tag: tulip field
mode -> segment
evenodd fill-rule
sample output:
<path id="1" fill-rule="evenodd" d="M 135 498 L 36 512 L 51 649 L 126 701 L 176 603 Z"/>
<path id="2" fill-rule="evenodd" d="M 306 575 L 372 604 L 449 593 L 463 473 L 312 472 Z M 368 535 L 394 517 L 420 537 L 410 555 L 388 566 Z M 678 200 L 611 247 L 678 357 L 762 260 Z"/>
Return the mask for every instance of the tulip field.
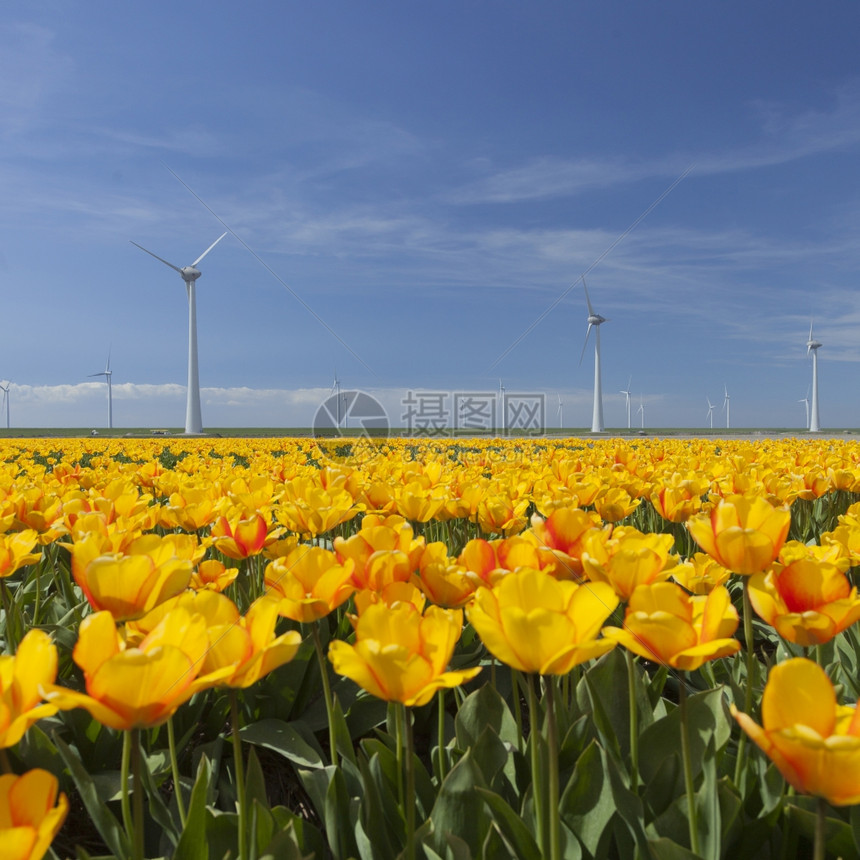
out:
<path id="1" fill-rule="evenodd" d="M 0 857 L 326 860 L 610 858 L 669 859 L 860 857 L 860 595 L 860 443 L 845 439 L 583 439 L 37 439 L 0 442 Z"/>

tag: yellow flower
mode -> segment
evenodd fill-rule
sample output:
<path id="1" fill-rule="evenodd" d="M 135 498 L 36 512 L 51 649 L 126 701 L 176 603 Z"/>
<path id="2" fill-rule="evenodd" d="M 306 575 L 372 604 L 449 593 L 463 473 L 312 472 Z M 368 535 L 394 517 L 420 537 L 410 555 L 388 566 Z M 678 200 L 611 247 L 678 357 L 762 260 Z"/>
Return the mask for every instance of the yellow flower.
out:
<path id="1" fill-rule="evenodd" d="M 359 510 L 352 495 L 344 489 L 333 488 L 329 491 L 310 478 L 298 477 L 284 485 L 284 492 L 274 509 L 276 520 L 291 530 L 305 536 L 314 536 L 328 531 L 337 525 L 351 519 L 358 514 Z"/>
<path id="2" fill-rule="evenodd" d="M 762 700 L 762 727 L 732 705 L 731 711 L 740 726 L 774 763 L 788 782 L 799 792 L 824 798 L 833 805 L 852 805 L 860 802 L 860 708 L 838 705 L 834 688 L 823 669 L 811 661 L 795 657 L 771 669 Z"/>
<path id="3" fill-rule="evenodd" d="M 278 610 L 281 615 L 303 623 L 308 623 L 324 617 L 347 600 L 355 589 L 353 578 L 354 563 L 349 559 L 342 563 L 333 552 L 320 547 L 301 545 L 285 556 L 274 560 L 265 569 L 265 583 L 270 595 L 277 600 Z"/>
<path id="4" fill-rule="evenodd" d="M 51 773 L 40 769 L 33 769 L 20 776 L 5 774 L 0 777 L 0 841 L 4 860 L 38 860 L 44 856 L 66 817 L 69 805 L 65 794 L 58 794 L 58 781 Z"/>
<path id="5" fill-rule="evenodd" d="M 769 571 L 755 574 L 749 579 L 749 594 L 751 603 L 757 614 L 786 639 L 804 647 L 825 643 L 860 619 L 860 600 L 856 587 L 852 587 L 844 572 L 848 564 L 848 558 L 841 558 L 839 545 L 823 548 L 806 546 L 796 541 L 784 546 L 780 559 Z"/>
<path id="6" fill-rule="evenodd" d="M 627 491 L 620 487 L 611 487 L 600 493 L 594 502 L 595 510 L 605 522 L 614 523 L 623 519 L 633 512 L 642 501 L 638 499 L 633 499 Z"/>
<path id="7" fill-rule="evenodd" d="M 531 529 L 523 536 L 532 538 L 540 548 L 551 551 L 560 565 L 557 577 L 576 580 L 582 578 L 583 571 L 581 559 L 585 538 L 600 528 L 601 522 L 597 515 L 577 508 L 559 508 L 544 520 L 536 514 L 531 517 Z"/>
<path id="8" fill-rule="evenodd" d="M 662 478 L 662 482 L 653 489 L 649 496 L 654 507 L 663 519 L 672 522 L 685 522 L 693 515 L 699 512 L 702 506 L 702 498 L 708 487 L 707 481 L 695 475 L 686 476 L 676 473 Z"/>
<path id="9" fill-rule="evenodd" d="M 57 709 L 54 705 L 44 703 L 40 688 L 54 684 L 57 671 L 57 650 L 46 632 L 32 628 L 22 639 L 15 655 L 0 655 L 0 748 L 11 747 L 17 743 L 31 725 L 41 718 L 55 714 Z"/>
<path id="10" fill-rule="evenodd" d="M 716 586 L 723 585 L 730 579 L 731 572 L 724 568 L 705 553 L 698 552 L 685 562 L 678 564 L 671 569 L 671 576 L 673 580 L 690 592 L 696 594 L 706 594 L 713 590 Z"/>
<path id="11" fill-rule="evenodd" d="M 62 710 L 84 707 L 101 724 L 117 729 L 148 728 L 165 722 L 179 706 L 200 690 L 212 686 L 231 674 L 229 666 L 204 676 L 198 676 L 209 645 L 206 619 L 198 613 L 192 614 L 180 606 L 166 614 L 136 647 L 129 646 L 116 628 L 114 620 L 109 612 L 99 612 L 85 618 L 79 627 L 79 636 L 72 657 L 84 674 L 87 692 L 83 693 L 57 686 L 46 687 L 45 698 Z"/>
<path id="12" fill-rule="evenodd" d="M 611 587 L 603 583 L 587 583 L 579 585 L 568 580 L 559 580 L 541 571 L 525 568 L 502 579 L 495 588 L 480 588 L 467 611 L 469 620 L 490 652 L 507 665 L 524 672 L 562 675 L 568 673 L 574 666 L 605 653 L 615 646 L 614 641 L 597 639 L 601 626 L 618 605 L 618 599 Z"/>
<path id="13" fill-rule="evenodd" d="M 631 527 L 619 527 L 612 530 L 608 529 L 593 533 L 585 542 L 585 549 L 582 554 L 582 569 L 591 580 L 608 583 L 623 601 L 627 601 L 638 586 L 649 584 L 667 579 L 678 558 L 669 554 L 675 542 L 673 536 L 668 534 L 644 534 Z"/>
<path id="14" fill-rule="evenodd" d="M 218 592 L 223 592 L 238 576 L 238 568 L 227 568 L 221 561 L 211 559 L 201 562 L 191 576 L 189 584 L 191 588 L 212 590 Z"/>
<path id="15" fill-rule="evenodd" d="M 260 553 L 265 545 L 267 536 L 267 522 L 258 512 L 247 518 L 242 518 L 235 513 L 230 519 L 224 516 L 217 517 L 211 528 L 214 546 L 218 551 L 235 560 L 241 560 Z"/>
<path id="16" fill-rule="evenodd" d="M 420 557 L 418 583 L 424 594 L 435 604 L 452 608 L 461 607 L 470 600 L 476 586 L 475 580 L 463 566 L 450 559 L 447 553 L 447 546 L 442 542 L 434 542 L 427 545 Z"/>
<path id="17" fill-rule="evenodd" d="M 630 651 L 652 661 L 659 662 L 682 671 L 693 671 L 709 660 L 737 653 L 741 644 L 732 637 L 738 625 L 738 615 L 731 602 L 728 591 L 722 586 L 715 588 L 707 596 L 689 595 L 679 586 L 668 581 L 650 585 L 642 585 L 634 591 L 627 606 L 623 628 L 608 627 L 604 629 L 604 636 L 620 643 Z"/>
<path id="18" fill-rule="evenodd" d="M 460 611 L 430 606 L 423 616 L 412 603 L 399 603 L 391 607 L 379 604 L 368 605 L 355 622 L 355 645 L 337 639 L 330 644 L 329 658 L 336 672 L 349 678 L 371 694 L 385 701 L 402 703 L 407 706 L 420 706 L 428 703 L 439 689 L 456 687 L 478 674 L 480 667 L 456 671 L 446 671 L 462 629 L 462 615 Z"/>
<path id="19" fill-rule="evenodd" d="M 36 530 L 28 529 L 23 531 L 4 534 L 0 534 L 0 577 L 9 576 L 24 566 L 37 563 L 42 555 L 38 552 L 32 553 L 31 551 L 39 539 Z"/>
<path id="20" fill-rule="evenodd" d="M 733 495 L 721 500 L 709 513 L 691 518 L 686 526 L 700 547 L 722 566 L 737 574 L 746 575 L 765 570 L 776 558 L 787 537 L 791 519 L 790 509 L 783 507 L 775 507 L 760 496 Z"/>

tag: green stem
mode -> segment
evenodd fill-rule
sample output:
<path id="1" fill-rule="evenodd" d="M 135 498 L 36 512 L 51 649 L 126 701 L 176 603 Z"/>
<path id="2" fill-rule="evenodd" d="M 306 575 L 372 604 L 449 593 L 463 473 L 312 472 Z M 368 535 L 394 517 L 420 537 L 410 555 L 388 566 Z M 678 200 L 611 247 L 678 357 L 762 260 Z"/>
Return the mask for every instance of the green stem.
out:
<path id="1" fill-rule="evenodd" d="M 405 744 L 403 734 L 403 726 L 401 718 L 400 711 L 403 706 L 399 703 L 393 703 L 393 710 L 395 733 L 396 766 L 397 774 L 398 803 L 401 810 L 405 810 L 405 793 L 403 752 Z"/>
<path id="2" fill-rule="evenodd" d="M 246 853 L 246 824 L 245 791 L 244 769 L 241 739 L 239 731 L 239 714 L 238 697 L 236 689 L 230 688 L 230 697 L 231 719 L 234 763 L 237 799 L 238 823 L 238 854 L 239 860 L 244 860 Z"/>
<path id="3" fill-rule="evenodd" d="M 546 685 L 547 697 L 547 735 L 549 788 L 548 797 L 550 860 L 561 860 L 559 799 L 560 796 L 558 754 L 559 745 L 555 709 L 555 692 L 556 680 L 555 676 L 548 676 Z"/>
<path id="4" fill-rule="evenodd" d="M 131 765 L 133 780 L 133 831 L 132 854 L 133 860 L 143 860 L 144 856 L 144 796 L 143 781 L 141 777 L 140 729 L 131 729 Z"/>
<path id="5" fill-rule="evenodd" d="M 743 604 L 744 614 L 743 621 L 746 650 L 746 685 L 744 701 L 744 713 L 750 714 L 752 705 L 755 664 L 754 645 L 752 619 L 752 609 L 748 587 L 749 577 L 744 577 L 743 584 Z M 738 748 L 734 780 L 735 785 L 739 786 L 745 763 L 744 759 L 747 740 L 746 732 L 741 732 Z"/>
<path id="6" fill-rule="evenodd" d="M 122 814 L 124 827 L 129 838 L 129 843 L 133 842 L 133 836 L 131 806 L 131 795 L 129 783 L 129 778 L 131 754 L 131 730 L 126 730 L 123 735 L 123 744 L 121 764 L 121 783 L 122 787 L 121 804 Z"/>
<path id="7" fill-rule="evenodd" d="M 538 847 L 542 855 L 548 843 L 544 810 L 543 775 L 541 749 L 541 734 L 540 730 L 541 718 L 535 690 L 534 678 L 533 674 L 527 674 L 527 681 L 529 708 L 532 785 Z"/>
<path id="8" fill-rule="evenodd" d="M 636 689 L 636 677 L 633 653 L 625 648 L 628 678 L 630 748 L 631 768 L 631 788 L 634 793 L 638 792 L 639 772 L 639 746 L 638 713 Z"/>
<path id="9" fill-rule="evenodd" d="M 405 860 L 414 860 L 415 856 L 415 778 L 413 762 L 414 753 L 413 746 L 413 735 L 409 710 L 405 706 L 400 705 L 403 724 L 403 736 L 405 740 L 405 802 L 406 824 L 406 841 Z"/>
<path id="10" fill-rule="evenodd" d="M 696 799 L 693 780 L 688 721 L 686 683 L 685 673 L 681 673 L 679 689 L 679 699 L 681 730 L 682 753 L 688 810 L 688 818 L 690 841 L 690 848 L 694 854 L 699 855 L 699 846 Z"/>
<path id="11" fill-rule="evenodd" d="M 521 675 L 518 670 L 511 669 L 513 694 L 514 711 L 517 730 L 517 740 L 518 750 L 522 755 L 524 746 L 522 711 L 520 696 L 520 681 Z"/>
<path id="12" fill-rule="evenodd" d="M 446 756 L 445 752 L 446 748 L 445 737 L 445 693 L 444 689 L 440 689 L 437 694 L 437 706 L 438 710 L 437 721 L 438 749 L 438 764 L 439 786 L 443 783 L 446 776 Z"/>
<path id="13" fill-rule="evenodd" d="M 13 623 L 12 602 L 6 582 L 5 577 L 0 577 L 0 598 L 2 598 L 2 604 L 5 620 L 5 626 L 4 631 L 5 635 L 6 651 L 9 653 L 15 653 L 17 646 L 16 632 Z"/>
<path id="14" fill-rule="evenodd" d="M 184 802 L 182 793 L 176 748 L 174 724 L 172 714 L 167 722 L 168 740 L 174 790 L 181 825 L 184 830 L 186 822 L 186 815 Z"/>
<path id="15" fill-rule="evenodd" d="M 825 860 L 826 854 L 826 816 L 827 804 L 823 798 L 818 798 L 814 842 L 814 860 Z"/>
<path id="16" fill-rule="evenodd" d="M 336 737 L 332 698 L 327 665 L 319 632 L 319 622 L 314 622 L 312 627 L 314 642 L 321 676 L 329 730 L 330 757 L 333 766 L 337 766 L 337 754 Z"/>

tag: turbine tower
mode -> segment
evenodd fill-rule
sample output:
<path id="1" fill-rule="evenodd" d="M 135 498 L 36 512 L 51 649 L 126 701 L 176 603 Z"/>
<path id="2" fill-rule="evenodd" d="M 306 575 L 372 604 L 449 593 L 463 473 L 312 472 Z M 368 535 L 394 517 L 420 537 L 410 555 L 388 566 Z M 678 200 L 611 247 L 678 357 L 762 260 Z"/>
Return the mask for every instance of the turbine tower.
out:
<path id="1" fill-rule="evenodd" d="M 728 393 L 727 388 L 724 384 L 724 389 L 725 395 L 724 399 L 723 408 L 726 412 L 726 428 L 730 430 L 730 396 Z"/>
<path id="2" fill-rule="evenodd" d="M 810 419 L 808 425 L 809 432 L 820 432 L 819 413 L 818 380 L 818 364 L 817 351 L 823 344 L 813 338 L 813 325 L 811 321 L 810 327 L 809 338 L 807 342 L 807 355 L 812 352 L 812 367 L 813 371 L 812 380 L 812 395 L 810 413 Z"/>
<path id="3" fill-rule="evenodd" d="M 715 409 L 715 405 L 710 402 L 709 398 L 707 398 L 708 408 L 707 418 L 708 418 L 711 430 L 713 428 L 713 410 Z"/>
<path id="4" fill-rule="evenodd" d="M 563 406 L 562 401 L 559 394 L 557 392 L 558 404 L 557 411 L 559 426 L 559 430 L 563 430 Z"/>
<path id="5" fill-rule="evenodd" d="M 506 424 L 505 401 L 505 390 L 501 378 L 499 378 L 499 397 L 502 422 L 502 433 L 505 434 L 507 429 Z"/>
<path id="6" fill-rule="evenodd" d="M 189 266 L 179 267 L 167 261 L 135 242 L 133 244 L 180 274 L 185 284 L 188 298 L 189 314 L 188 382 L 185 430 L 185 434 L 199 434 L 203 433 L 200 398 L 197 340 L 196 307 L 195 282 L 201 275 L 198 265 L 205 257 L 227 234 L 226 231 Z"/>
<path id="7" fill-rule="evenodd" d="M 618 392 L 625 395 L 626 401 L 627 429 L 631 430 L 631 397 L 630 386 L 632 381 L 632 377 L 630 375 L 627 388 Z"/>
<path id="8" fill-rule="evenodd" d="M 641 416 L 641 428 L 644 429 L 644 416 L 645 414 L 644 399 L 640 397 L 640 404 L 636 412 Z"/>
<path id="9" fill-rule="evenodd" d="M 104 376 L 107 384 L 108 396 L 108 425 L 109 429 L 113 429 L 112 418 L 112 372 L 110 369 L 110 348 L 105 369 L 105 371 L 88 375 L 91 377 L 97 377 Z"/>
<path id="10" fill-rule="evenodd" d="M 330 394 L 335 394 L 336 398 L 335 404 L 336 406 L 336 425 L 339 429 L 341 425 L 341 404 L 340 381 L 335 370 L 334 379 Z"/>
<path id="11" fill-rule="evenodd" d="M 810 402 L 809 398 L 810 390 L 808 386 L 806 396 L 802 399 L 800 399 L 797 401 L 805 404 L 806 417 L 806 421 L 805 428 L 809 431 L 810 423 Z"/>
<path id="12" fill-rule="evenodd" d="M 3 400 L 5 405 L 6 423 L 6 430 L 10 429 L 10 407 L 9 405 L 11 381 L 7 380 L 6 379 L 5 384 L 0 383 L 0 388 L 3 392 Z"/>
<path id="13" fill-rule="evenodd" d="M 608 320 L 595 312 L 591 304 L 584 276 L 582 280 L 589 314 L 587 320 L 587 330 L 580 361 L 580 365 L 584 355 L 591 329 L 595 328 L 595 350 L 594 393 L 593 414 L 591 432 L 596 433 L 604 431 L 600 362 L 600 343 L 599 326 Z"/>

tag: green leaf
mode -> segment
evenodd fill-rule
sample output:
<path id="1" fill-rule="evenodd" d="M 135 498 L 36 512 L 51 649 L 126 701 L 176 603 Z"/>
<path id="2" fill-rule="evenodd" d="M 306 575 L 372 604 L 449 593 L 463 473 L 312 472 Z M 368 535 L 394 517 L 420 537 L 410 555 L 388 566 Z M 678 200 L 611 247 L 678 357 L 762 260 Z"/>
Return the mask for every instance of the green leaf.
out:
<path id="1" fill-rule="evenodd" d="M 700 860 L 700 856 L 670 839 L 662 837 L 657 839 L 649 840 L 649 846 L 653 860 Z"/>
<path id="2" fill-rule="evenodd" d="M 240 731 L 243 741 L 273 750 L 301 767 L 320 768 L 325 766 L 324 756 L 315 737 L 301 721 L 288 723 L 277 719 L 265 719 L 243 727 Z"/>
<path id="3" fill-rule="evenodd" d="M 592 741 L 577 762 L 573 774 L 563 792 L 560 804 L 560 810 L 563 821 L 578 838 L 591 855 L 596 855 L 603 833 L 615 814 L 615 804 L 611 787 L 601 761 L 601 749 L 597 741 Z"/>
<path id="4" fill-rule="evenodd" d="M 613 798 L 618 814 L 627 827 L 634 842 L 643 856 L 647 856 L 647 839 L 643 824 L 644 813 L 641 800 L 629 787 L 626 773 L 622 774 L 618 763 L 601 747 L 601 758 L 604 772 L 608 775 Z"/>
<path id="5" fill-rule="evenodd" d="M 245 802 L 248 809 L 256 801 L 265 806 L 268 806 L 265 779 L 256 753 L 252 745 L 249 750 L 245 773 Z"/>
<path id="6" fill-rule="evenodd" d="M 378 755 L 374 755 L 369 761 L 362 755 L 359 762 L 363 782 L 362 811 L 361 820 L 357 823 L 356 836 L 361 855 L 376 860 L 374 852 L 378 852 L 378 860 L 393 860 L 396 854 L 395 846 L 401 845 L 405 838 L 405 826 L 397 805 L 396 791 L 387 780 L 381 767 Z M 369 843 L 370 855 L 363 841 L 367 838 L 365 827 L 369 827 L 374 837 Z"/>
<path id="7" fill-rule="evenodd" d="M 825 840 L 828 853 L 838 857 L 845 857 L 856 856 L 855 844 L 852 832 L 852 827 L 845 821 L 828 815 L 825 819 Z M 795 797 L 793 803 L 787 805 L 787 809 L 791 810 L 793 820 L 799 832 L 813 842 L 816 823 L 816 810 L 818 799 L 811 797 Z"/>
<path id="8" fill-rule="evenodd" d="M 501 796 L 487 789 L 476 785 L 475 790 L 483 799 L 490 811 L 495 825 L 508 845 L 512 854 L 520 860 L 541 860 L 541 855 L 534 837 L 517 812 L 510 807 Z"/>
<path id="9" fill-rule="evenodd" d="M 491 821 L 484 803 L 475 790 L 479 786 L 485 787 L 481 770 L 474 762 L 470 751 L 464 755 L 447 776 L 440 789 L 430 817 L 434 828 L 428 839 L 428 844 L 439 853 L 445 855 L 447 845 L 446 835 L 457 834 L 458 842 L 465 843 L 473 858 L 478 856 Z"/>
<path id="10" fill-rule="evenodd" d="M 506 702 L 490 684 L 486 684 L 467 697 L 458 710 L 455 720 L 455 733 L 459 749 L 466 750 L 474 744 L 486 728 L 491 728 L 500 740 L 516 747 L 519 738 L 515 720 Z"/>
<path id="11" fill-rule="evenodd" d="M 353 831 L 353 807 L 348 794 L 344 774 L 342 768 L 326 767 L 326 773 L 330 779 L 324 805 L 324 818 L 327 837 L 333 854 L 336 860 L 346 860 L 357 855 L 358 850 Z"/>
<path id="12" fill-rule="evenodd" d="M 105 804 L 100 800 L 93 780 L 80 760 L 71 749 L 62 739 L 55 735 L 53 740 L 71 775 L 83 803 L 93 823 L 110 851 L 117 856 L 124 857 L 130 855 L 130 846 L 126 833 Z"/>
<path id="13" fill-rule="evenodd" d="M 185 826 L 181 834 L 173 856 L 173 860 L 209 860 L 208 844 L 206 840 L 206 807 L 208 784 L 213 769 L 205 756 L 200 760 L 190 798 Z"/>
<path id="14" fill-rule="evenodd" d="M 349 759 L 353 764 L 357 763 L 353 741 L 341 706 L 337 697 L 333 696 L 332 718 L 335 735 L 335 741 L 338 753 L 344 758 Z"/>
<path id="15" fill-rule="evenodd" d="M 601 744 L 619 762 L 625 760 L 629 749 L 629 713 L 627 704 L 626 671 L 622 660 L 606 661 L 617 652 L 617 648 L 603 657 L 589 670 L 585 673 L 577 687 L 577 700 L 580 707 L 584 712 L 590 712 Z"/>

